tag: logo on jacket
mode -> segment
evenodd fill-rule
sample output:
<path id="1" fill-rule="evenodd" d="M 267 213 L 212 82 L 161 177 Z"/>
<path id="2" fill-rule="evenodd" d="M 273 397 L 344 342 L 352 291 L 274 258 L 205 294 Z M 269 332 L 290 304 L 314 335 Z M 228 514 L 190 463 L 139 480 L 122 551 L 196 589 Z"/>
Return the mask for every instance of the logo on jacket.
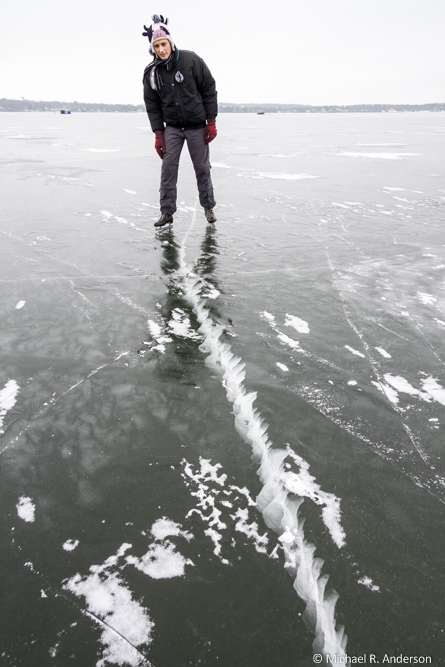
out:
<path id="1" fill-rule="evenodd" d="M 177 71 L 175 75 L 175 80 L 179 83 L 183 82 L 184 78 L 184 77 L 180 71 Z"/>

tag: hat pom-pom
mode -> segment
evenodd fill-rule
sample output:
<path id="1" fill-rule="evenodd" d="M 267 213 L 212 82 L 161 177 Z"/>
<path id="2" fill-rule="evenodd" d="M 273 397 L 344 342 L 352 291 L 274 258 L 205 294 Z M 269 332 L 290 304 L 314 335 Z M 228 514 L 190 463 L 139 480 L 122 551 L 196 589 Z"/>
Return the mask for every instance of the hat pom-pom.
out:
<path id="1" fill-rule="evenodd" d="M 158 15 L 156 14 L 152 16 L 152 20 L 154 24 L 161 23 L 167 26 L 168 22 L 168 18 L 164 18 L 162 15 Z"/>

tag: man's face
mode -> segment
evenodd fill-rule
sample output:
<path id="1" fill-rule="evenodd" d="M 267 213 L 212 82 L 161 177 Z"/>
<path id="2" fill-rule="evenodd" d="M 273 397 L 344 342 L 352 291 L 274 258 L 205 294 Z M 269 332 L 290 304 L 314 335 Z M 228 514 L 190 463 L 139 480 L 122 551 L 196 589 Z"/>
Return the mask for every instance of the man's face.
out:
<path id="1" fill-rule="evenodd" d="M 153 46 L 155 53 L 163 60 L 168 59 L 170 55 L 172 50 L 170 41 L 167 39 L 161 39 L 157 40 Z"/>

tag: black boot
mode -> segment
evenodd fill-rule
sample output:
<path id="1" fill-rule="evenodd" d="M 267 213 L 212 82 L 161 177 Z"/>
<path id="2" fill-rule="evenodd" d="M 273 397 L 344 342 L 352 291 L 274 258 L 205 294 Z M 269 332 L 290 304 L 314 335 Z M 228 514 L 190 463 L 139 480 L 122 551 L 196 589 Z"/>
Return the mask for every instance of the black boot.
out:
<path id="1" fill-rule="evenodd" d="M 204 211 L 206 218 L 209 223 L 214 223 L 218 220 L 217 219 L 212 209 L 205 208 Z"/>
<path id="2" fill-rule="evenodd" d="M 162 213 L 159 219 L 156 223 L 154 223 L 155 228 L 161 228 L 168 224 L 172 224 L 173 222 L 173 215 L 169 213 Z"/>

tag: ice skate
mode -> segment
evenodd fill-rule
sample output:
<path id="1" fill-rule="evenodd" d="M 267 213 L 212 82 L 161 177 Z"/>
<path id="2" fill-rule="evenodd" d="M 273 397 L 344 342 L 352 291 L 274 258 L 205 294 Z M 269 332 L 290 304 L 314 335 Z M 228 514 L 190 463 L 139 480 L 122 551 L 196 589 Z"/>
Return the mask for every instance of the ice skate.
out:
<path id="1" fill-rule="evenodd" d="M 205 208 L 204 211 L 206 218 L 208 223 L 214 223 L 218 220 L 217 219 L 212 209 Z"/>
<path id="2" fill-rule="evenodd" d="M 155 228 L 159 229 L 162 228 L 167 225 L 171 225 L 173 222 L 173 215 L 169 213 L 162 213 L 159 219 L 156 223 L 154 223 Z"/>

